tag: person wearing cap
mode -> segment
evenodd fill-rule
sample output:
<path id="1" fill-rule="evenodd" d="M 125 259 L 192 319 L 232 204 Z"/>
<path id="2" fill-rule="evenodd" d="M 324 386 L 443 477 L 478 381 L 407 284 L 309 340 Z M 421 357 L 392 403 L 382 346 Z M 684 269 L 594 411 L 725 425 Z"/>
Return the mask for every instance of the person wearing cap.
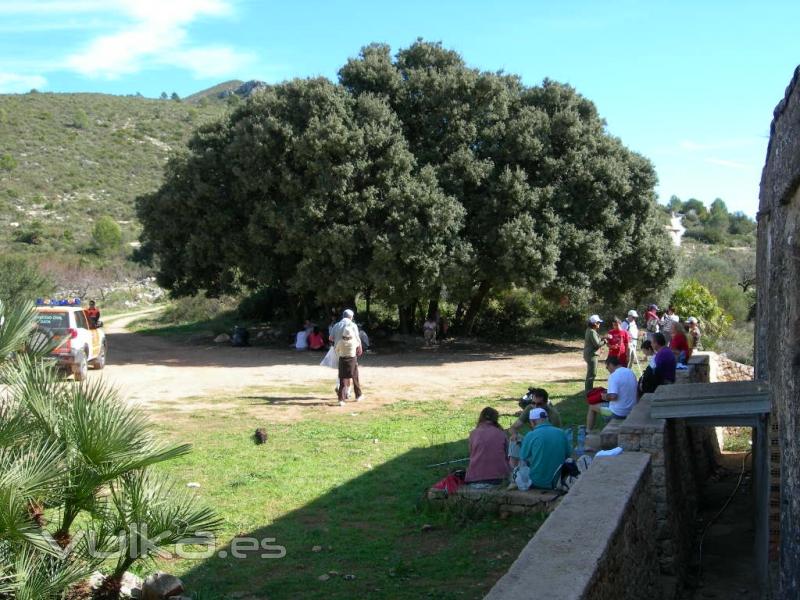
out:
<path id="1" fill-rule="evenodd" d="M 585 391 L 587 392 L 593 388 L 597 370 L 598 357 L 600 349 L 605 341 L 599 334 L 599 327 L 603 322 L 597 314 L 592 314 L 588 320 L 588 325 L 585 334 L 585 340 L 583 352 L 583 357 L 587 365 L 587 372 L 585 382 Z"/>
<path id="2" fill-rule="evenodd" d="M 606 359 L 606 366 L 610 374 L 608 381 L 608 389 L 602 396 L 603 401 L 599 404 L 590 404 L 588 408 L 586 426 L 588 432 L 593 430 L 596 422 L 597 413 L 615 419 L 625 419 L 632 410 L 638 399 L 638 382 L 634 373 L 629 369 L 621 364 L 617 356 L 611 355 Z"/>
<path id="3" fill-rule="evenodd" d="M 629 342 L 629 351 L 628 364 L 632 365 L 637 351 L 639 332 L 637 321 L 639 316 L 636 310 L 632 309 L 628 311 L 626 319 L 621 323 L 622 329 L 627 331 L 630 337 Z"/>
<path id="4" fill-rule="evenodd" d="M 520 460 L 530 468 L 530 479 L 533 487 L 543 489 L 553 489 L 555 484 L 558 480 L 560 466 L 572 455 L 572 447 L 562 429 L 553 426 L 550 422 L 545 409 L 536 407 L 530 411 L 530 425 L 532 429 L 524 438 L 520 452 Z"/>
<path id="5" fill-rule="evenodd" d="M 520 432 L 529 428 L 530 424 L 530 412 L 535 408 L 541 408 L 545 409 L 548 415 L 549 422 L 555 427 L 560 428 L 563 426 L 561 417 L 559 412 L 553 404 L 549 402 L 549 396 L 547 391 L 542 388 L 529 388 L 529 393 L 520 401 L 520 405 L 523 409 L 517 420 L 509 427 L 508 432 L 511 442 L 509 445 L 509 462 L 512 467 L 518 466 L 519 458 L 519 454 L 521 439 Z M 525 401 L 530 397 L 530 403 L 525 405 Z"/>
<path id="6" fill-rule="evenodd" d="M 480 413 L 476 428 L 469 435 L 469 464 L 465 477 L 465 482 L 475 488 L 496 486 L 501 484 L 509 474 L 509 468 L 506 458 L 508 443 L 508 438 L 499 423 L 499 414 L 497 410 L 491 407 L 485 407 Z"/>
<path id="7" fill-rule="evenodd" d="M 330 340 L 334 347 L 339 358 L 339 384 L 337 388 L 337 394 L 340 406 L 344 406 L 348 393 L 351 382 L 356 396 L 356 401 L 362 401 L 363 397 L 359 379 L 358 364 L 358 358 L 363 352 L 359 330 L 353 320 L 354 312 L 347 308 L 342 315 L 342 319 L 332 328 Z"/>
<path id="8" fill-rule="evenodd" d="M 645 322 L 646 336 L 652 343 L 653 335 L 660 331 L 660 320 L 658 314 L 658 306 L 655 304 L 650 304 L 644 318 Z"/>

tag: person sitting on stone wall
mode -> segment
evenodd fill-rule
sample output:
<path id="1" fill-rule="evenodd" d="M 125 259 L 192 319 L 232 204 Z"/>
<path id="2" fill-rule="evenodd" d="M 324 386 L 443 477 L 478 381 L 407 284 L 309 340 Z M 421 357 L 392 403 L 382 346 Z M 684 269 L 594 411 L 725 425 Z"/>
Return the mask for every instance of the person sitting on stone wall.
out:
<path id="1" fill-rule="evenodd" d="M 560 468 L 563 464 L 572 454 L 572 447 L 562 429 L 553 426 L 549 421 L 547 412 L 544 408 L 535 407 L 530 412 L 530 423 L 532 430 L 525 436 L 520 453 L 521 466 L 529 468 L 529 479 L 532 487 L 543 489 L 553 489 L 560 479 Z"/>
<path id="2" fill-rule="evenodd" d="M 509 469 L 506 459 L 508 439 L 499 422 L 499 416 L 498 411 L 491 407 L 485 407 L 480 413 L 476 428 L 470 433 L 469 440 L 470 461 L 464 481 L 473 488 L 486 488 L 500 485 L 509 474 Z"/>
<path id="3" fill-rule="evenodd" d="M 671 350 L 666 345 L 666 341 L 663 334 L 659 333 L 654 335 L 652 345 L 655 352 L 654 361 L 654 368 L 657 385 L 670 384 L 675 383 L 676 361 L 675 356 Z"/>
<path id="4" fill-rule="evenodd" d="M 625 419 L 636 404 L 638 397 L 638 384 L 635 374 L 629 369 L 621 365 L 618 357 L 610 354 L 606 360 L 606 366 L 610 374 L 608 381 L 608 389 L 602 396 L 603 402 L 596 404 L 588 404 L 586 427 L 588 432 L 594 430 L 597 414 L 614 419 Z"/>
<path id="5" fill-rule="evenodd" d="M 535 408 L 543 408 L 547 411 L 549 421 L 555 427 L 562 428 L 562 420 L 558 411 L 554 405 L 549 402 L 549 396 L 547 391 L 542 388 L 529 388 L 529 391 L 524 398 L 530 397 L 530 402 L 525 404 L 520 400 L 520 405 L 523 409 L 517 420 L 509 427 L 508 432 L 510 437 L 510 441 L 508 449 L 509 453 L 509 463 L 512 468 L 517 466 L 519 462 L 519 453 L 521 446 L 521 442 L 524 437 L 521 433 L 530 429 L 530 412 Z"/>

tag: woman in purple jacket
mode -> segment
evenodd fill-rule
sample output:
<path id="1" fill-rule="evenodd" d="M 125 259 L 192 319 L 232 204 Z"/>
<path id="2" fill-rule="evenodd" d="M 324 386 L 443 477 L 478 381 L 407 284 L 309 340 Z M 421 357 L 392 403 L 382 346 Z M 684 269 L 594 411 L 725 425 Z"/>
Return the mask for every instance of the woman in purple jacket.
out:
<path id="1" fill-rule="evenodd" d="M 476 428 L 470 434 L 469 439 L 470 459 L 469 466 L 466 473 L 465 482 L 473 487 L 489 487 L 501 484 L 508 475 L 509 471 L 507 459 L 508 439 L 505 432 L 499 424 L 499 414 L 494 408 L 486 407 L 481 411 Z"/>

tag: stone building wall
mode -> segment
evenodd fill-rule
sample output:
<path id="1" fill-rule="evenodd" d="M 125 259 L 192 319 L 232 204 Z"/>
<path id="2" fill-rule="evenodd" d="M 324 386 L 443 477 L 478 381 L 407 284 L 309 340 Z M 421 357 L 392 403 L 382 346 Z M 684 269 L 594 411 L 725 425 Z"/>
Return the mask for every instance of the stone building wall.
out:
<path id="1" fill-rule="evenodd" d="M 755 371 L 758 379 L 769 381 L 771 401 L 771 418 L 777 429 L 780 464 L 771 464 L 771 470 L 780 474 L 780 500 L 775 508 L 780 510 L 779 590 L 776 597 L 794 600 L 800 596 L 800 459 L 798 436 L 800 429 L 800 343 L 800 200 L 800 67 L 798 67 L 782 99 L 774 111 L 766 160 L 761 179 L 758 220 L 756 333 L 755 340 Z"/>

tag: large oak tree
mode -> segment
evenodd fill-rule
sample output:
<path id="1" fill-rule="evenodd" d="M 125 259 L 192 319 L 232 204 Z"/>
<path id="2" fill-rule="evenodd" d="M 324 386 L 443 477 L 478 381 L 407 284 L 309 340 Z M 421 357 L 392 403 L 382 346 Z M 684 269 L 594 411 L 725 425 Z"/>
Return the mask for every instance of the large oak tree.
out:
<path id="1" fill-rule="evenodd" d="M 514 286 L 523 286 L 580 304 L 597 299 L 612 300 L 626 293 L 645 294 L 663 285 L 674 272 L 674 258 L 667 234 L 656 220 L 654 187 L 657 180 L 651 164 L 608 134 L 595 106 L 568 86 L 549 81 L 529 88 L 515 76 L 470 69 L 457 53 L 420 41 L 392 56 L 388 45 L 368 45 L 340 70 L 338 86 L 324 79 L 300 80 L 265 88 L 223 122 L 200 129 L 185 153 L 171 161 L 163 188 L 139 202 L 144 241 L 159 259 L 161 283 L 179 294 L 205 289 L 215 293 L 246 286 L 276 286 L 320 302 L 346 300 L 359 293 L 397 304 L 403 322 L 420 300 L 437 299 L 443 291 L 463 308 L 463 328 L 469 331 L 486 297 Z"/>

